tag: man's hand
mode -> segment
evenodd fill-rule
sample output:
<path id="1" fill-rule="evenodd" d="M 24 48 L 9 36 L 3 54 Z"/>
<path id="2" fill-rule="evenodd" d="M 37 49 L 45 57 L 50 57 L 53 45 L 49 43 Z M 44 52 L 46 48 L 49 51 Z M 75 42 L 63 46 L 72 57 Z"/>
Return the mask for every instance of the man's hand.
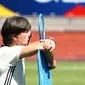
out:
<path id="1" fill-rule="evenodd" d="M 43 46 L 45 49 L 50 51 L 51 52 L 54 50 L 56 45 L 54 41 L 50 39 L 45 39 L 45 41 L 43 45 Z"/>
<path id="2" fill-rule="evenodd" d="M 43 45 L 45 49 L 46 50 L 42 50 L 43 53 L 46 58 L 46 60 L 49 66 L 48 67 L 49 70 L 51 70 L 55 68 L 56 68 L 56 60 L 54 58 L 53 52 L 55 48 L 56 44 L 54 40 L 48 39 L 46 39 Z"/>
<path id="3" fill-rule="evenodd" d="M 43 53 L 46 58 L 47 63 L 49 64 L 48 69 L 51 70 L 55 68 L 56 66 L 56 60 L 54 58 L 53 52 L 55 48 L 56 44 L 54 41 L 55 40 L 47 39 L 42 39 L 44 40 L 37 41 L 34 43 L 33 42 L 34 46 L 33 44 L 33 48 L 36 47 L 37 47 L 39 51 L 40 49 L 42 53 L 43 51 Z"/>

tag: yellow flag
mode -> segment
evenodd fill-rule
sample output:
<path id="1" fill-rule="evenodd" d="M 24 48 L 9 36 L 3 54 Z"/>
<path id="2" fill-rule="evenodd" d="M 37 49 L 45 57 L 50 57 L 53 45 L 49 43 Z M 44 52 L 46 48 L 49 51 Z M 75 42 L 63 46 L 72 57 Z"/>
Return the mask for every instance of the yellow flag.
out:
<path id="1" fill-rule="evenodd" d="M 14 12 L 11 10 L 0 4 L 0 17 L 6 17 L 18 15 L 20 14 Z"/>

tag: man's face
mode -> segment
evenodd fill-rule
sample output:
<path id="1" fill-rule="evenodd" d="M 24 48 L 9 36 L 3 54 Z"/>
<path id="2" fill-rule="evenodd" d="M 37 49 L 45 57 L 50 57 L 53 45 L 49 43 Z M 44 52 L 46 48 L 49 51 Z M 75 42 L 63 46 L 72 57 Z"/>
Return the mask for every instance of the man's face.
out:
<path id="1" fill-rule="evenodd" d="M 30 43 L 28 43 L 31 36 L 31 31 L 26 32 L 28 31 L 24 32 L 23 32 L 19 34 L 16 38 L 16 42 L 15 40 L 16 45 L 26 45 Z"/>

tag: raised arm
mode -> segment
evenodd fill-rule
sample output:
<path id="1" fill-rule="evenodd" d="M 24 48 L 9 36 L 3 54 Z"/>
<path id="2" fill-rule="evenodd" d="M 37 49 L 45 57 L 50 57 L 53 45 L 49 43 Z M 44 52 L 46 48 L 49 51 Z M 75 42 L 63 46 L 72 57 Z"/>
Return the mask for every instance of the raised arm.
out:
<path id="1" fill-rule="evenodd" d="M 24 58 L 29 57 L 37 53 L 38 50 L 41 50 L 46 57 L 48 64 L 49 62 L 50 67 L 49 68 L 50 70 L 55 68 L 56 66 L 56 60 L 54 59 L 53 50 L 54 50 L 56 45 L 54 41 L 50 39 L 46 39 L 44 40 L 36 41 L 32 43 L 31 43 L 28 45 L 23 47 L 20 53 L 20 59 Z"/>
<path id="2" fill-rule="evenodd" d="M 21 60 L 23 58 L 29 57 L 37 53 L 38 50 L 44 50 L 45 48 L 44 49 L 43 45 L 45 41 L 46 40 L 41 40 L 43 41 L 36 41 L 32 43 L 31 43 L 28 45 L 23 47 L 20 53 L 20 56 Z"/>

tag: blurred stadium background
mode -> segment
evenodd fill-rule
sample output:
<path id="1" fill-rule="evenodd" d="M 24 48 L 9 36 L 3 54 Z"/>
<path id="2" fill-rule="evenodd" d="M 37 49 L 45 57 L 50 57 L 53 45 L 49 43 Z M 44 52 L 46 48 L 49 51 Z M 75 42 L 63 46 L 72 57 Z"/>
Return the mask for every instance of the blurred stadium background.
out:
<path id="1" fill-rule="evenodd" d="M 27 18 L 28 19 L 32 26 L 33 35 L 34 35 L 31 42 L 39 39 L 38 32 L 37 33 L 38 29 L 37 23 L 38 19 L 38 16 L 41 12 L 44 16 L 45 24 L 47 35 L 47 37 L 50 36 L 54 37 L 56 40 L 57 44 L 56 48 L 54 52 L 54 55 L 56 59 L 57 63 L 56 69 L 52 71 L 52 73 L 53 85 L 85 85 L 85 47 L 85 0 L 21 0 L 10 0 L 8 1 L 4 0 L 0 0 L 0 30 L 5 19 L 9 16 L 23 16 Z M 26 81 L 27 85 L 38 85 L 37 65 L 37 55 L 34 56 L 26 59 Z M 2 44 L 2 40 L 0 35 L 0 44 Z"/>

